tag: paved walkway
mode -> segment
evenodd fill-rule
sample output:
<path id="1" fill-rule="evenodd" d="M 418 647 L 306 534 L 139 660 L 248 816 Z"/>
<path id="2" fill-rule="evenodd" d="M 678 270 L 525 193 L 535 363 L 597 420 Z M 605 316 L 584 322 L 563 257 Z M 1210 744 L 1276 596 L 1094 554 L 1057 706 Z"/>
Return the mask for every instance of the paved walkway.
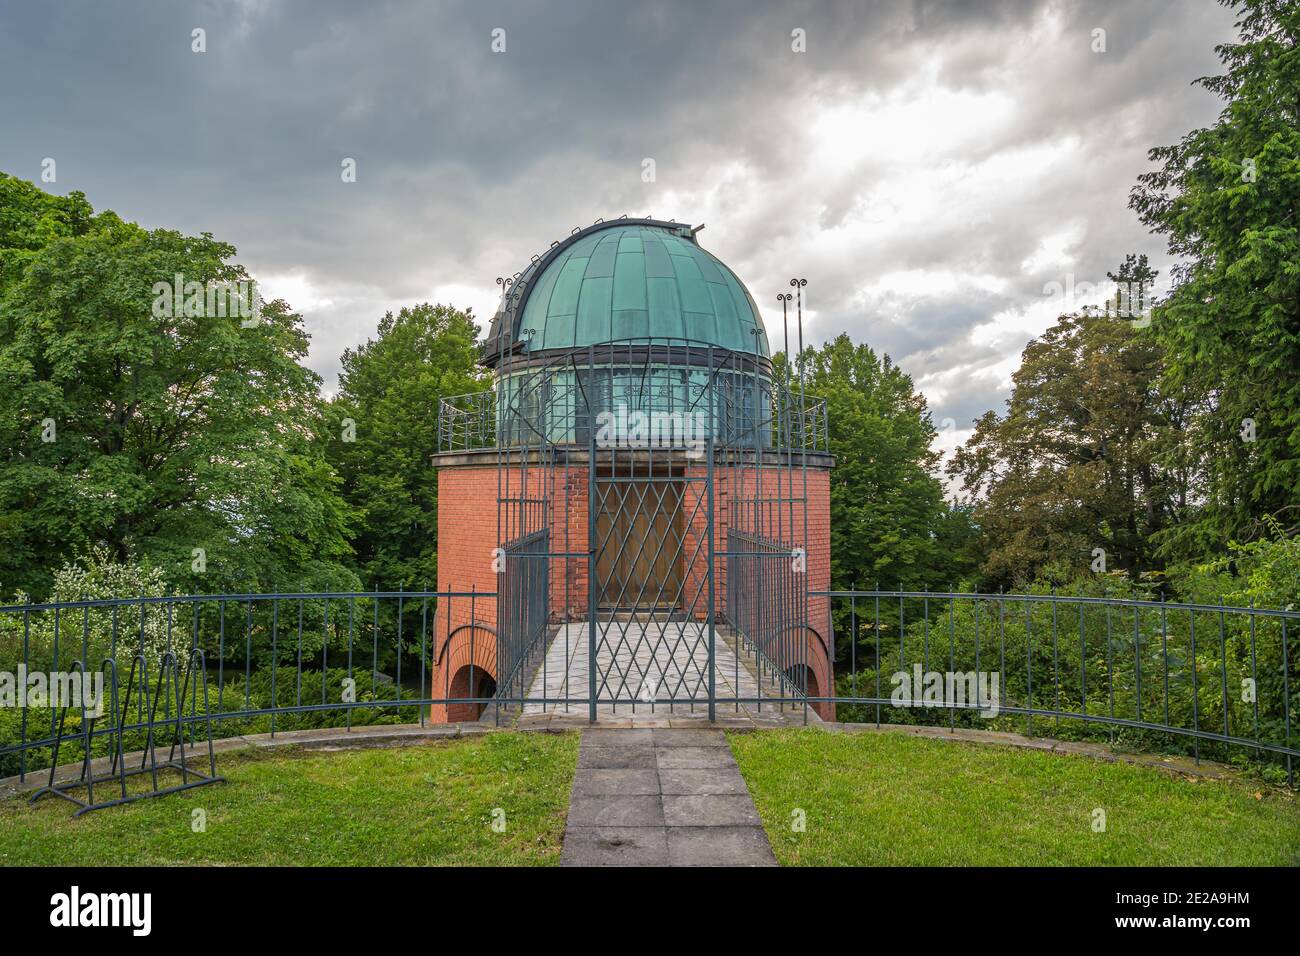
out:
<path id="1" fill-rule="evenodd" d="M 582 731 L 578 769 L 574 780 L 561 862 L 566 866 L 775 866 L 775 858 L 724 734 L 716 729 L 595 729 Z"/>
<path id="2" fill-rule="evenodd" d="M 631 718 L 634 725 L 666 725 L 669 717 L 707 720 L 708 672 L 707 632 L 701 622 L 629 621 L 601 621 L 597 653 L 597 718 Z M 738 656 L 731 636 L 720 628 L 715 637 L 714 678 L 717 698 L 765 699 L 761 712 L 756 704 L 718 704 L 719 712 L 781 722 L 820 722 L 815 712 L 788 697 L 781 701 L 781 688 L 774 675 L 766 671 L 761 681 L 754 675 L 758 668 L 751 651 L 743 647 Z M 559 626 L 532 681 L 527 696 L 533 699 L 584 698 L 588 695 L 590 623 L 577 622 Z M 587 714 L 586 704 L 529 703 L 523 707 L 524 724 L 541 715 Z"/>

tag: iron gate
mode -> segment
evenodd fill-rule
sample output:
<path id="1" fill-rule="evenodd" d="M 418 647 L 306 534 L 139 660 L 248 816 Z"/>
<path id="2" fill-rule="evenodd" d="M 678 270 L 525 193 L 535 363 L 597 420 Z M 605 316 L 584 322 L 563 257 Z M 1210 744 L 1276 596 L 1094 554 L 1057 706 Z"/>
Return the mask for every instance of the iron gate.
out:
<path id="1" fill-rule="evenodd" d="M 715 631 L 713 441 L 708 437 L 703 468 L 671 449 L 657 452 L 626 447 L 626 436 L 615 435 L 607 448 L 592 436 L 588 459 L 589 606 L 588 611 L 588 687 L 590 716 L 596 720 L 598 704 L 608 704 L 615 713 L 619 704 L 649 706 L 706 703 L 711 720 L 715 711 Z"/>
<path id="2" fill-rule="evenodd" d="M 794 388 L 789 368 L 779 374 L 765 357 L 686 340 L 651 338 L 608 342 L 534 360 L 523 352 L 500 355 L 494 401 L 496 428 L 473 427 L 465 434 L 497 433 L 498 541 L 505 542 L 498 582 L 500 696 L 529 707 L 586 706 L 589 715 L 702 706 L 713 719 L 718 702 L 742 708 L 807 694 L 801 628 L 808 614 L 806 475 L 805 451 L 824 446 L 824 405 L 815 414 Z M 460 414 L 448 412 L 445 419 L 460 428 Z M 725 499 L 726 525 L 720 524 L 720 497 Z"/>

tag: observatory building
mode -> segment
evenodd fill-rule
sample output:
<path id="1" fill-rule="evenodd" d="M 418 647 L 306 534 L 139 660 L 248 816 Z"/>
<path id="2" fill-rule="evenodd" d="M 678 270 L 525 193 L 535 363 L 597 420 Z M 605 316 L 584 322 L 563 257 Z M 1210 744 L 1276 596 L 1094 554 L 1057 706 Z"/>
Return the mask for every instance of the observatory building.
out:
<path id="1" fill-rule="evenodd" d="M 831 717 L 833 638 L 825 593 L 829 588 L 829 469 L 824 402 L 805 394 L 797 365 L 772 359 L 773 337 L 744 283 L 696 240 L 699 229 L 668 221 L 622 218 L 575 230 L 501 284 L 502 300 L 482 348 L 481 362 L 492 374 L 491 390 L 443 399 L 438 410 L 438 591 L 454 592 L 436 608 L 431 696 L 466 700 L 433 708 L 433 720 L 473 720 L 488 706 L 499 716 L 566 713 L 592 717 L 775 715 Z M 802 279 L 774 304 L 784 318 L 775 343 L 787 356 L 801 341 Z"/>

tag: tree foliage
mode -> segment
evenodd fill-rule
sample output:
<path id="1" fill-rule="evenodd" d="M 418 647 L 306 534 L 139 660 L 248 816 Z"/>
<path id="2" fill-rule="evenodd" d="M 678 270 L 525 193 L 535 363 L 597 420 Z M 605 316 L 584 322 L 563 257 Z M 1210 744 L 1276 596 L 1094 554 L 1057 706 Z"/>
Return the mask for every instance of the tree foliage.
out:
<path id="1" fill-rule="evenodd" d="M 198 590 L 348 587 L 354 580 L 345 568 L 349 514 L 317 438 L 322 419 L 318 377 L 302 364 L 309 343 L 301 320 L 282 300 L 267 304 L 255 325 L 212 315 L 202 306 L 156 315 L 154 283 L 246 281 L 229 244 L 162 229 L 147 231 L 108 212 L 95 215 L 80 194 L 55 198 L 22 181 L 0 174 L 0 591 L 26 590 L 38 598 L 49 594 L 54 570 L 102 543 L 120 563 L 145 558 L 178 586 Z"/>
<path id="2" fill-rule="evenodd" d="M 984 571 L 993 583 L 1022 584 L 1039 575 L 1060 584 L 1090 570 L 1094 548 L 1104 549 L 1109 569 L 1122 568 L 1132 576 L 1210 557 L 1268 533 L 1274 518 L 1285 536 L 1300 531 L 1300 303 L 1300 50 L 1300 10 L 1292 3 L 1252 0 L 1242 5 L 1239 41 L 1217 48 L 1227 72 L 1196 81 L 1228 101 L 1217 121 L 1149 154 L 1161 167 L 1140 177 L 1129 204 L 1152 230 L 1165 235 L 1175 257 L 1173 290 L 1154 310 L 1149 331 L 1138 331 L 1109 313 L 1066 316 L 1025 350 L 1005 415 L 987 413 L 949 468 L 977 498 L 975 514 L 985 549 Z M 1151 276 L 1144 260 L 1131 256 L 1113 279 L 1130 281 Z"/>
<path id="3" fill-rule="evenodd" d="M 936 435 L 924 397 L 915 390 L 911 379 L 886 357 L 842 334 L 830 343 L 803 352 L 806 391 L 827 399 L 830 447 L 836 465 L 831 472 L 831 542 L 832 584 L 835 588 L 885 586 L 947 588 L 965 572 L 963 545 L 969 525 L 964 510 L 950 511 L 945 505 L 942 486 L 936 476 L 938 456 L 930 447 Z M 784 356 L 778 356 L 777 375 L 784 375 Z"/>
<path id="4" fill-rule="evenodd" d="M 1239 41 L 1217 47 L 1227 72 L 1196 81 L 1228 102 L 1213 127 L 1191 131 L 1177 143 L 1150 151 L 1161 167 L 1140 177 L 1129 203 L 1146 225 L 1167 238 L 1170 252 L 1183 260 L 1174 270 L 1175 289 L 1156 311 L 1152 328 L 1165 351 L 1165 388 L 1187 390 L 1193 413 L 1185 428 L 1171 435 L 1167 455 L 1195 465 L 1191 494 L 1196 506 L 1185 522 L 1163 537 L 1168 555 L 1187 558 L 1212 553 L 1233 539 L 1251 539 L 1265 532 L 1264 516 L 1278 516 L 1291 535 L 1300 529 L 1300 264 L 1300 7 L 1288 0 L 1248 0 L 1238 17 Z"/>
<path id="5" fill-rule="evenodd" d="M 1182 425 L 1185 405 L 1160 392 L 1161 349 L 1151 336 L 1109 312 L 1066 315 L 1024 349 L 1004 415 L 989 411 L 977 421 L 973 436 L 955 453 L 948 470 L 976 500 L 974 519 L 980 530 L 985 584 L 1017 587 L 1043 575 L 1063 583 L 1090 571 L 1101 548 L 1106 570 L 1127 570 L 1131 576 L 1160 567 L 1153 538 L 1178 520 L 1186 505 L 1183 496 L 1186 474 L 1159 461 L 1159 444 L 1165 433 Z M 1130 259 L 1117 275 L 1125 282 L 1138 273 L 1148 275 L 1144 260 Z"/>
<path id="6" fill-rule="evenodd" d="M 487 385 L 475 362 L 475 343 L 478 331 L 470 312 L 426 303 L 385 315 L 379 324 L 378 337 L 344 352 L 338 394 L 331 406 L 334 434 L 329 446 L 330 458 L 343 480 L 343 494 L 359 515 L 354 543 L 357 571 L 368 586 L 392 589 L 402 586 L 432 587 L 436 581 L 437 529 L 437 479 L 430 460 L 437 447 L 437 410 L 440 397 L 480 390 Z M 351 419 L 351 432 L 344 421 Z"/>

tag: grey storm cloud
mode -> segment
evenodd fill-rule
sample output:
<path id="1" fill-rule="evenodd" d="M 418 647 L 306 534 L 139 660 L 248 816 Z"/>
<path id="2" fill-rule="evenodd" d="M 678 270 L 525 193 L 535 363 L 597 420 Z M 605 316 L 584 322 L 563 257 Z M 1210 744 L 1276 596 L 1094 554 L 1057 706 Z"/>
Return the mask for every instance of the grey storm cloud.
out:
<path id="1" fill-rule="evenodd" d="M 1232 12 L 1209 2 L 771 3 L 750 2 L 358 3 L 245 1 L 228 3 L 72 2 L 5 6 L 0 14 L 0 170 L 36 181 L 44 156 L 58 160 L 57 191 L 83 190 L 93 204 L 147 225 L 210 232 L 238 246 L 241 262 L 303 313 L 314 343 L 309 361 L 331 387 L 343 349 L 371 337 L 383 311 L 430 298 L 491 310 L 496 276 L 512 273 L 575 225 L 626 213 L 709 223 L 700 239 L 747 282 L 770 322 L 779 319 L 775 297 L 793 274 L 809 278 L 809 334 L 820 341 L 844 331 L 893 357 L 925 390 L 937 421 L 951 417 L 960 428 L 1007 396 L 1007 364 L 1048 321 L 1042 288 L 1070 273 L 1096 282 L 1128 252 L 1145 252 L 1167 272 L 1160 238 L 1148 236 L 1124 203 L 1149 149 L 1212 121 L 1220 104 L 1190 81 L 1218 69 L 1212 46 L 1232 38 Z M 340 162 L 356 159 L 357 183 L 341 182 Z M 791 30 L 806 30 L 807 53 L 791 52 Z M 191 52 L 193 29 L 206 30 L 207 53 Z M 1106 53 L 1090 49 L 1095 29 L 1106 30 Z M 495 28 L 505 29 L 506 52 L 491 52 Z M 655 182 L 641 179 L 645 158 L 656 161 Z"/>

